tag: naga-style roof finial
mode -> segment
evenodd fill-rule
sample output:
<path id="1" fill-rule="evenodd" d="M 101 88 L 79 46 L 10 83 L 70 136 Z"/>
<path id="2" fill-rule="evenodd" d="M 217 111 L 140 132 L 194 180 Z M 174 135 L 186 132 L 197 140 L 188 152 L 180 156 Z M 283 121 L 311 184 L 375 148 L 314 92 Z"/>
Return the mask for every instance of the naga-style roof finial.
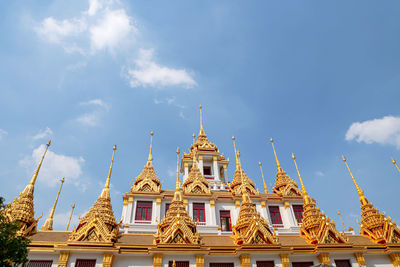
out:
<path id="1" fill-rule="evenodd" d="M 271 142 L 274 154 L 276 161 L 277 168 L 278 172 L 282 172 L 283 170 L 278 159 L 276 151 L 274 145 L 273 139 L 271 138 L 270 137 L 270 142 Z"/>
<path id="2" fill-rule="evenodd" d="M 268 193 L 268 191 L 264 176 L 262 168 L 262 165 L 260 161 L 259 160 L 259 165 L 263 181 L 264 191 L 264 193 Z"/>
<path id="3" fill-rule="evenodd" d="M 55 201 L 49 216 L 47 220 L 45 222 L 41 229 L 42 230 L 50 231 L 53 230 L 53 219 L 55 211 L 55 210 L 59 197 L 63 184 L 65 180 L 64 176 L 60 181 L 61 181 L 61 184 Z"/>
<path id="4" fill-rule="evenodd" d="M 400 170 L 397 164 L 396 165 L 396 160 L 395 162 L 394 158 L 392 158 L 392 162 L 395 166 L 399 173 L 400 173 Z"/>

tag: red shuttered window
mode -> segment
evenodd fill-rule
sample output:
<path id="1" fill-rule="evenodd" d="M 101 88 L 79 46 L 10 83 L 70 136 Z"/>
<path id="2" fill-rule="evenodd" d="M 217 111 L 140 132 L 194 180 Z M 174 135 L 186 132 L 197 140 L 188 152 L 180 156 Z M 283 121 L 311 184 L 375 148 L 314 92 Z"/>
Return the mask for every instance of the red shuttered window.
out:
<path id="1" fill-rule="evenodd" d="M 196 222 L 206 222 L 205 211 L 205 204 L 203 203 L 193 203 L 193 220 Z"/>
<path id="2" fill-rule="evenodd" d="M 350 261 L 348 260 L 335 260 L 335 263 L 337 267 L 351 267 Z"/>
<path id="3" fill-rule="evenodd" d="M 210 267 L 234 267 L 234 263 L 210 263 Z"/>
<path id="4" fill-rule="evenodd" d="M 152 201 L 137 201 L 136 213 L 135 220 L 140 221 L 151 221 L 152 215 Z"/>
<path id="5" fill-rule="evenodd" d="M 52 262 L 54 261 L 50 260 L 31 260 L 27 265 L 27 267 L 50 267 L 52 266 Z"/>
<path id="6" fill-rule="evenodd" d="M 293 210 L 296 220 L 298 224 L 302 223 L 303 213 L 303 205 L 293 205 Z"/>
<path id="7" fill-rule="evenodd" d="M 221 230 L 224 231 L 232 231 L 231 226 L 231 220 L 230 211 L 228 210 L 220 210 L 220 214 Z"/>
<path id="8" fill-rule="evenodd" d="M 274 261 L 256 261 L 256 266 L 259 267 L 274 267 Z"/>
<path id="9" fill-rule="evenodd" d="M 292 267 L 309 267 L 315 264 L 312 262 L 292 262 Z"/>
<path id="10" fill-rule="evenodd" d="M 189 261 L 175 261 L 175 266 L 178 267 L 189 267 Z M 168 266 L 171 267 L 173 266 L 173 261 L 169 261 L 169 262 Z"/>
<path id="11" fill-rule="evenodd" d="M 269 210 L 272 224 L 276 224 L 281 225 L 282 223 L 282 221 L 280 213 L 279 206 L 269 206 Z"/>
<path id="12" fill-rule="evenodd" d="M 95 267 L 96 265 L 96 260 L 94 259 L 77 259 L 76 262 L 75 267 Z"/>

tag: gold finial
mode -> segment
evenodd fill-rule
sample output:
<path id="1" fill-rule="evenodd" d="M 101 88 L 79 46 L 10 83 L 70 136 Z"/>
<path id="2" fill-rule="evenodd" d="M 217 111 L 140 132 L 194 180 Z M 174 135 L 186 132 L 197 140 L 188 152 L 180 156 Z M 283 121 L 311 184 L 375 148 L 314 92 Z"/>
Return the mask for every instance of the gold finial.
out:
<path id="1" fill-rule="evenodd" d="M 236 169 L 240 169 L 241 168 L 240 164 L 240 160 L 239 160 L 237 151 L 236 147 L 235 138 L 233 135 L 232 137 L 234 148 L 236 163 Z"/>
<path id="2" fill-rule="evenodd" d="M 200 129 L 199 136 L 201 135 L 205 135 L 205 132 L 203 127 L 202 112 L 202 105 L 199 105 L 200 113 Z"/>
<path id="3" fill-rule="evenodd" d="M 347 163 L 347 161 L 344 155 L 342 155 L 342 159 L 344 162 L 350 174 L 354 184 L 358 193 L 360 197 L 363 196 L 363 192 L 359 187 L 349 167 Z"/>
<path id="4" fill-rule="evenodd" d="M 277 166 L 278 172 L 282 172 L 283 170 L 279 162 L 276 152 L 274 145 L 273 140 L 274 139 L 270 138 L 270 142 L 271 142 L 274 154 L 276 160 L 276 164 Z"/>
<path id="5" fill-rule="evenodd" d="M 303 181 L 299 172 L 299 170 L 296 162 L 294 153 L 292 153 L 292 158 L 295 164 L 295 165 L 298 175 L 302 188 L 303 194 L 307 194 L 307 192 L 304 185 Z"/>
<path id="6" fill-rule="evenodd" d="M 111 161 L 108 175 L 105 186 L 105 189 L 109 189 L 110 185 L 110 180 L 113 164 L 115 152 L 117 148 L 115 144 L 113 147 L 113 152 Z"/>
<path id="7" fill-rule="evenodd" d="M 268 193 L 268 191 L 264 176 L 262 168 L 262 165 L 260 161 L 259 160 L 259 165 L 263 181 L 264 189 L 264 193 Z"/>
<path id="8" fill-rule="evenodd" d="M 152 131 L 150 132 L 151 138 L 150 147 L 148 159 L 148 162 L 150 165 L 153 159 L 152 156 L 152 144 L 154 132 Z"/>
<path id="9" fill-rule="evenodd" d="M 178 146 L 176 153 L 177 153 L 177 163 L 176 178 L 176 191 L 180 190 L 179 189 L 180 180 L 179 179 L 179 155 L 180 151 Z"/>
<path id="10" fill-rule="evenodd" d="M 55 211 L 55 210 L 59 197 L 63 184 L 65 180 L 64 176 L 60 181 L 61 181 L 61 184 L 55 201 L 49 216 L 47 220 L 45 222 L 41 229 L 42 230 L 52 230 L 53 228 L 53 219 Z"/>
<path id="11" fill-rule="evenodd" d="M 49 140 L 46 145 L 46 147 L 41 159 L 33 176 L 32 177 L 31 182 L 30 180 L 30 185 L 34 185 L 35 183 L 40 169 L 46 153 L 51 143 L 51 140 Z"/>
<path id="12" fill-rule="evenodd" d="M 193 146 L 195 143 L 195 134 L 194 133 L 192 134 L 193 140 Z"/>
<path id="13" fill-rule="evenodd" d="M 395 162 L 394 158 L 392 158 L 392 162 L 400 173 L 400 170 L 397 164 L 396 165 L 396 160 Z"/>
<path id="14" fill-rule="evenodd" d="M 242 188 L 241 186 L 242 194 L 242 199 L 245 203 L 247 200 L 247 198 L 246 198 L 248 194 L 246 188 L 247 180 L 243 179 L 243 172 L 240 168 L 240 173 Z M 239 161 L 239 165 L 240 163 L 240 151 L 237 152 L 237 157 Z"/>
<path id="15" fill-rule="evenodd" d="M 342 224 L 344 228 L 344 231 L 348 231 L 347 230 L 345 226 L 344 222 L 341 215 L 340 211 L 338 210 L 337 212 L 341 220 Z"/>
<path id="16" fill-rule="evenodd" d="M 68 231 L 69 227 L 73 212 L 75 207 L 75 203 L 73 203 L 72 208 L 68 222 L 67 226 L 66 231 Z"/>

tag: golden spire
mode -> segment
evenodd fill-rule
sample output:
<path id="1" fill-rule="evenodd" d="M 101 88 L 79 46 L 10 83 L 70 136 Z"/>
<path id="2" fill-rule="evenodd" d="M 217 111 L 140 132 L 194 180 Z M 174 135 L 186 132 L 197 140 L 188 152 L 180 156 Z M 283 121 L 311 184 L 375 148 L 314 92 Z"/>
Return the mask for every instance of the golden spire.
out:
<path id="1" fill-rule="evenodd" d="M 304 185 L 303 181 L 299 172 L 299 170 L 296 162 L 294 153 L 292 153 L 292 157 L 297 171 L 300 182 L 301 183 L 302 191 L 303 194 L 307 194 L 307 192 Z"/>
<path id="2" fill-rule="evenodd" d="M 199 135 L 205 135 L 205 132 L 203 128 L 202 113 L 202 105 L 199 106 L 200 112 L 200 130 Z"/>
<path id="3" fill-rule="evenodd" d="M 64 177 L 61 180 L 61 184 L 55 201 L 51 211 L 49 217 L 45 222 L 41 229 L 41 230 L 45 230 L 49 231 L 53 230 L 53 219 L 55 210 L 58 200 L 63 184 L 65 180 Z"/>
<path id="4" fill-rule="evenodd" d="M 274 139 L 270 138 L 270 142 L 271 142 L 274 154 L 276 161 L 277 168 L 278 172 L 282 172 L 283 170 L 279 162 L 276 152 L 274 145 L 273 140 Z"/>
<path id="5" fill-rule="evenodd" d="M 112 157 L 108 174 L 104 189 L 103 188 L 103 193 L 101 194 L 103 197 L 107 195 L 108 197 L 109 199 L 110 195 L 109 197 L 110 180 L 112 171 L 113 163 L 114 159 L 115 151 L 117 148 L 115 144 L 113 147 L 113 152 Z M 105 193 L 106 195 L 104 195 Z"/>
<path id="6" fill-rule="evenodd" d="M 177 153 L 177 163 L 176 178 L 176 191 L 180 190 L 179 189 L 180 180 L 179 179 L 179 155 L 180 151 L 178 146 L 176 153 Z"/>
<path id="7" fill-rule="evenodd" d="M 342 159 L 344 162 L 352 179 L 355 186 L 360 199 L 361 204 L 365 204 L 369 202 L 368 201 L 364 195 L 363 191 L 361 190 L 356 181 L 347 163 L 346 157 L 342 155 Z"/>
<path id="8" fill-rule="evenodd" d="M 236 169 L 241 169 L 241 164 L 239 159 L 238 156 L 236 147 L 235 138 L 233 135 L 232 137 L 234 148 L 236 163 Z"/>
<path id="9" fill-rule="evenodd" d="M 39 163 L 35 172 L 31 179 L 30 183 L 28 184 L 33 185 L 34 185 L 38 175 L 40 169 L 46 153 L 51 143 L 51 140 L 49 140 L 46 145 L 45 151 L 44 152 Z"/>
<path id="10" fill-rule="evenodd" d="M 344 222 L 341 215 L 340 211 L 338 210 L 337 212 L 341 220 L 341 222 L 344 228 L 344 231 L 348 231 L 347 230 L 345 226 Z"/>
<path id="11" fill-rule="evenodd" d="M 66 231 L 68 231 L 70 223 L 73 213 L 75 207 L 75 203 L 73 203 L 72 208 L 68 222 L 67 226 Z"/>
<path id="12" fill-rule="evenodd" d="M 243 173 L 244 172 L 240 171 L 240 174 L 242 186 L 241 188 L 242 194 L 243 203 L 244 202 L 248 201 L 251 202 L 251 200 L 248 196 L 247 189 L 246 191 L 247 180 L 243 179 Z M 240 153 L 238 150 L 237 155 L 238 160 L 239 158 L 239 164 L 240 162 Z"/>
<path id="13" fill-rule="evenodd" d="M 152 144 L 154 132 L 152 130 L 150 133 L 151 137 L 150 148 L 149 153 L 148 160 L 147 164 L 151 164 L 153 159 L 152 154 Z"/>
<path id="14" fill-rule="evenodd" d="M 400 173 L 400 170 L 397 164 L 396 165 L 396 161 L 392 158 L 392 162 L 395 166 Z"/>
<path id="15" fill-rule="evenodd" d="M 193 145 L 195 145 L 195 134 L 194 133 L 192 134 L 193 140 Z"/>
<path id="16" fill-rule="evenodd" d="M 268 193 L 268 191 L 264 176 L 262 168 L 262 165 L 260 161 L 259 160 L 259 165 L 263 181 L 264 189 L 264 193 Z"/>

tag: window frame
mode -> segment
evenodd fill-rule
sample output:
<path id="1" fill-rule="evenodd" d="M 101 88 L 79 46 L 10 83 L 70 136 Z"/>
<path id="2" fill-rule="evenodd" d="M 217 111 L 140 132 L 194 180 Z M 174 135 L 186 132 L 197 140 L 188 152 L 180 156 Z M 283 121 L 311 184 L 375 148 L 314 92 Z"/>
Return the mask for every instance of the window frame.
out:
<path id="1" fill-rule="evenodd" d="M 298 225 L 301 225 L 302 223 L 304 207 L 302 204 L 292 204 L 292 210 L 296 221 Z M 299 213 L 297 212 L 299 211 L 294 208 L 297 207 L 301 207 L 301 212 Z M 299 218 L 298 219 L 298 215 L 300 215 L 300 218 Z M 300 219 L 300 221 L 298 220 Z"/>
<path id="2" fill-rule="evenodd" d="M 226 232 L 232 232 L 232 226 L 231 215 L 231 211 L 229 210 L 219 210 L 220 221 L 221 231 Z M 228 218 L 229 220 L 229 230 L 227 231 L 223 230 L 222 227 L 223 224 L 222 223 L 223 218 Z M 227 213 L 229 213 L 229 216 L 224 215 L 224 216 L 221 214 L 222 212 Z"/>
<path id="3" fill-rule="evenodd" d="M 80 262 L 78 261 L 91 261 L 93 262 L 94 260 L 94 267 L 96 266 L 97 260 L 95 259 L 87 259 L 77 258 L 75 262 L 75 267 L 79 267 L 78 263 Z"/>
<path id="4" fill-rule="evenodd" d="M 138 223 L 151 223 L 152 219 L 153 203 L 153 201 L 143 200 L 137 200 L 136 203 L 135 218 L 135 222 Z M 147 204 L 149 206 L 147 206 L 143 204 Z M 139 205 L 139 203 L 141 204 L 143 205 Z M 139 212 L 140 210 L 140 214 Z"/>
<path id="5" fill-rule="evenodd" d="M 268 210 L 270 218 L 272 225 L 279 227 L 282 227 L 283 225 L 282 217 L 280 211 L 280 207 L 276 205 L 269 205 L 268 208 Z M 275 209 L 276 207 L 279 217 L 275 216 L 276 212 L 271 212 L 271 209 Z M 275 222 L 275 218 L 276 219 L 279 218 L 279 221 Z M 274 217 L 271 215 L 274 214 Z M 280 220 L 280 224 L 279 222 Z"/>
<path id="6" fill-rule="evenodd" d="M 196 222 L 200 225 L 205 225 L 206 223 L 205 202 L 195 202 L 193 204 L 192 202 L 193 219 L 196 224 Z M 202 219 L 198 217 L 202 215 L 200 214 L 203 213 L 203 216 L 204 220 L 199 220 Z M 195 207 L 196 205 L 200 205 L 202 207 L 198 207 L 200 206 Z"/>

